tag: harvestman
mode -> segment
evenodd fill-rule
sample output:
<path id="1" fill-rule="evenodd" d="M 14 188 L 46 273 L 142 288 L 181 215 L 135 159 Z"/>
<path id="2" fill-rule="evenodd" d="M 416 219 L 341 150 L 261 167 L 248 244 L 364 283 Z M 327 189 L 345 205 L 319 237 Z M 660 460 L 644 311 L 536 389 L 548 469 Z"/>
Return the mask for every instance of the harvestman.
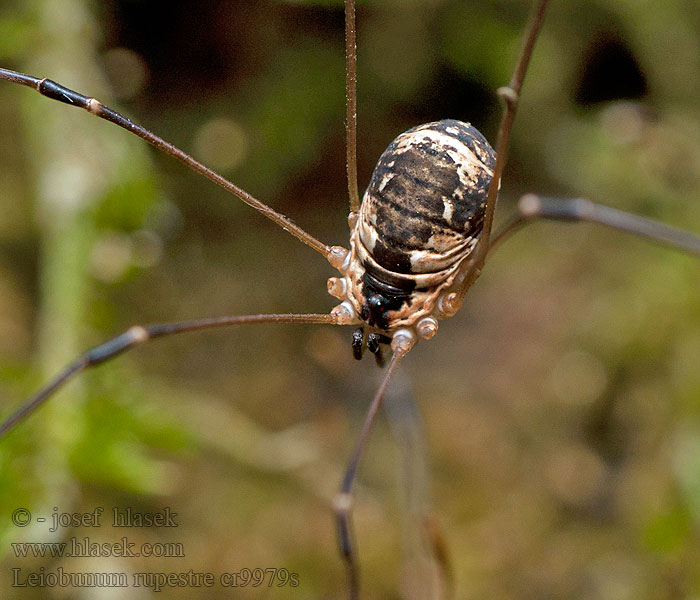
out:
<path id="1" fill-rule="evenodd" d="M 700 257 L 700 237 L 584 199 L 551 199 L 529 194 L 520 199 L 517 213 L 495 234 L 491 231 L 503 169 L 506 163 L 510 134 L 526 70 L 544 15 L 547 0 L 539 0 L 526 30 L 525 41 L 510 84 L 498 90 L 506 105 L 500 128 L 496 155 L 481 134 L 469 124 L 448 120 L 415 127 L 394 140 L 378 163 L 362 203 L 358 194 L 356 160 L 356 49 L 354 0 L 346 0 L 346 139 L 351 249 L 324 244 L 286 218 L 182 151 L 97 101 L 51 81 L 0 68 L 0 79 L 35 88 L 43 96 L 84 109 L 135 134 L 227 190 L 325 257 L 341 276 L 328 279 L 328 293 L 342 301 L 328 314 L 264 314 L 214 318 L 133 327 L 79 357 L 0 424 L 0 436 L 4 435 L 78 373 L 152 339 L 197 330 L 265 322 L 355 325 L 351 348 L 358 359 L 366 348 L 382 361 L 382 346 L 390 345 L 393 356 L 372 401 L 334 503 L 340 547 L 347 569 L 350 598 L 359 597 L 359 577 L 356 553 L 351 542 L 351 513 L 353 479 L 389 382 L 401 361 L 421 338 L 429 339 L 436 334 L 439 320 L 453 316 L 460 308 L 466 293 L 478 277 L 491 250 L 524 225 L 540 219 L 597 223 L 660 242 Z"/>

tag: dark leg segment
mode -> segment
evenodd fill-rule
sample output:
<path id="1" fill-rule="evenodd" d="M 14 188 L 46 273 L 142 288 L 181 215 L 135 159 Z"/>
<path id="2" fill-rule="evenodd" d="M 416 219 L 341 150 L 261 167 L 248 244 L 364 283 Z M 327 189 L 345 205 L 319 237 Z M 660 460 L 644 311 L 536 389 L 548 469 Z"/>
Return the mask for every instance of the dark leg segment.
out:
<path id="1" fill-rule="evenodd" d="M 107 361 L 145 342 L 158 338 L 181 333 L 200 330 L 227 327 L 236 325 L 271 322 L 280 323 L 315 323 L 338 324 L 337 318 L 331 314 L 262 314 L 259 315 L 236 316 L 202 319 L 198 320 L 131 327 L 124 333 L 90 350 L 73 362 L 44 387 L 26 401 L 0 425 L 0 437 L 35 410 L 78 373 Z"/>
<path id="2" fill-rule="evenodd" d="M 596 223 L 664 244 L 694 256 L 700 256 L 700 237 L 652 220 L 609 207 L 597 204 L 583 198 L 569 199 L 546 198 L 531 194 L 527 194 L 521 198 L 518 204 L 518 213 L 493 237 L 489 247 L 489 252 L 512 234 L 526 225 L 542 219 L 570 222 L 589 222 Z"/>

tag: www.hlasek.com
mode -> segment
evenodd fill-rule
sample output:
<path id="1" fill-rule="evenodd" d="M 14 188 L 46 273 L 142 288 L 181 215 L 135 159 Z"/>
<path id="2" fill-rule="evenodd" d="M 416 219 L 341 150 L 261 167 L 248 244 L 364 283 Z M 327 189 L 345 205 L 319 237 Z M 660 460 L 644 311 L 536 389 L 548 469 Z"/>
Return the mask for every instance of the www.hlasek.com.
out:
<path id="1" fill-rule="evenodd" d="M 44 557 L 61 558 L 84 557 L 170 557 L 179 558 L 185 556 L 184 545 L 180 542 L 144 543 L 138 545 L 130 541 L 124 535 L 119 542 L 95 542 L 86 536 L 80 539 L 73 537 L 66 542 L 12 542 L 11 547 L 16 558 L 33 558 Z"/>

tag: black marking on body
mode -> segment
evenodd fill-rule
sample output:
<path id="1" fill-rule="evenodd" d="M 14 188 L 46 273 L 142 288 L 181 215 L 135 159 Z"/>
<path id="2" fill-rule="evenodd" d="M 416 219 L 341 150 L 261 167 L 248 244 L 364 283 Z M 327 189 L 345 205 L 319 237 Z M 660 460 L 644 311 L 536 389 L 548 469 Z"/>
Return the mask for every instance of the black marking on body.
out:
<path id="1" fill-rule="evenodd" d="M 388 312 L 400 310 L 403 304 L 412 305 L 412 293 L 416 284 L 409 280 L 403 280 L 403 287 L 397 287 L 378 278 L 367 271 L 362 276 L 363 287 L 362 292 L 365 302 L 361 308 L 360 317 L 370 325 L 383 330 L 388 330 L 389 321 Z"/>
<path id="2" fill-rule="evenodd" d="M 441 133 L 445 138 L 439 142 L 421 134 L 427 131 L 425 126 L 411 129 L 394 140 L 380 158 L 368 187 L 366 201 L 379 239 L 371 250 L 373 258 L 384 268 L 399 273 L 412 273 L 409 251 L 428 249 L 430 239 L 437 234 L 444 240 L 454 239 L 454 246 L 467 237 L 476 235 L 481 230 L 491 175 L 486 168 L 492 169 L 495 163 L 495 154 L 483 136 L 472 126 L 453 120 L 446 120 L 430 124 L 429 131 Z M 480 167 L 469 169 L 467 181 L 460 179 L 459 165 L 452 156 L 457 151 L 456 142 L 463 144 L 476 158 Z M 446 218 L 446 200 L 451 206 L 451 214 Z M 415 138 L 407 145 L 406 140 L 412 133 Z M 455 145 L 450 144 L 450 138 L 455 139 Z"/>
<path id="3" fill-rule="evenodd" d="M 385 268 L 391 271 L 399 273 L 411 273 L 411 265 L 410 256 L 396 247 L 386 246 L 380 238 L 376 243 L 372 253 L 374 259 Z M 388 227 L 392 227 L 390 223 Z"/>

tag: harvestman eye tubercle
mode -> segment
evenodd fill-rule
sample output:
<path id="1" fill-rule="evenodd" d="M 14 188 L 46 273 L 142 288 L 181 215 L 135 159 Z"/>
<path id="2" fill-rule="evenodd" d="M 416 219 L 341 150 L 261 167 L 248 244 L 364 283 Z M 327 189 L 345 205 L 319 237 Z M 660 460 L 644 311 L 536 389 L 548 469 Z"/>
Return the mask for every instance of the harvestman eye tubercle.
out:
<path id="1" fill-rule="evenodd" d="M 502 175 L 507 160 L 510 135 L 526 71 L 543 21 L 547 0 L 538 0 L 526 29 L 524 42 L 511 82 L 497 91 L 506 105 L 494 151 L 482 134 L 469 123 L 447 118 L 414 127 L 396 137 L 380 157 L 361 202 L 357 187 L 356 144 L 356 53 L 354 0 L 346 0 L 346 123 L 348 192 L 350 197 L 349 248 L 325 244 L 281 214 L 186 153 L 93 98 L 74 91 L 50 79 L 0 68 L 0 79 L 36 89 L 43 96 L 85 110 L 132 133 L 233 194 L 325 258 L 339 274 L 327 280 L 328 293 L 340 302 L 328 313 L 257 314 L 135 326 L 84 353 L 25 402 L 0 425 L 0 437 L 17 426 L 77 374 L 154 339 L 193 331 L 259 323 L 298 323 L 354 326 L 350 349 L 358 360 L 367 348 L 381 365 L 386 347 L 392 352 L 385 373 L 370 405 L 333 506 L 341 555 L 347 572 L 349 598 L 360 598 L 360 574 L 351 523 L 352 490 L 356 472 L 386 391 L 401 362 L 421 339 L 429 340 L 437 334 L 439 322 L 455 315 L 493 250 L 525 225 L 541 220 L 592 222 L 656 241 L 695 256 L 700 256 L 700 237 L 581 198 L 571 199 L 547 198 L 528 193 L 519 200 L 517 213 L 494 233 L 493 224 Z M 435 553 L 439 555 L 440 535 L 434 534 Z M 449 569 L 445 559 L 437 559 L 444 571 Z"/>

